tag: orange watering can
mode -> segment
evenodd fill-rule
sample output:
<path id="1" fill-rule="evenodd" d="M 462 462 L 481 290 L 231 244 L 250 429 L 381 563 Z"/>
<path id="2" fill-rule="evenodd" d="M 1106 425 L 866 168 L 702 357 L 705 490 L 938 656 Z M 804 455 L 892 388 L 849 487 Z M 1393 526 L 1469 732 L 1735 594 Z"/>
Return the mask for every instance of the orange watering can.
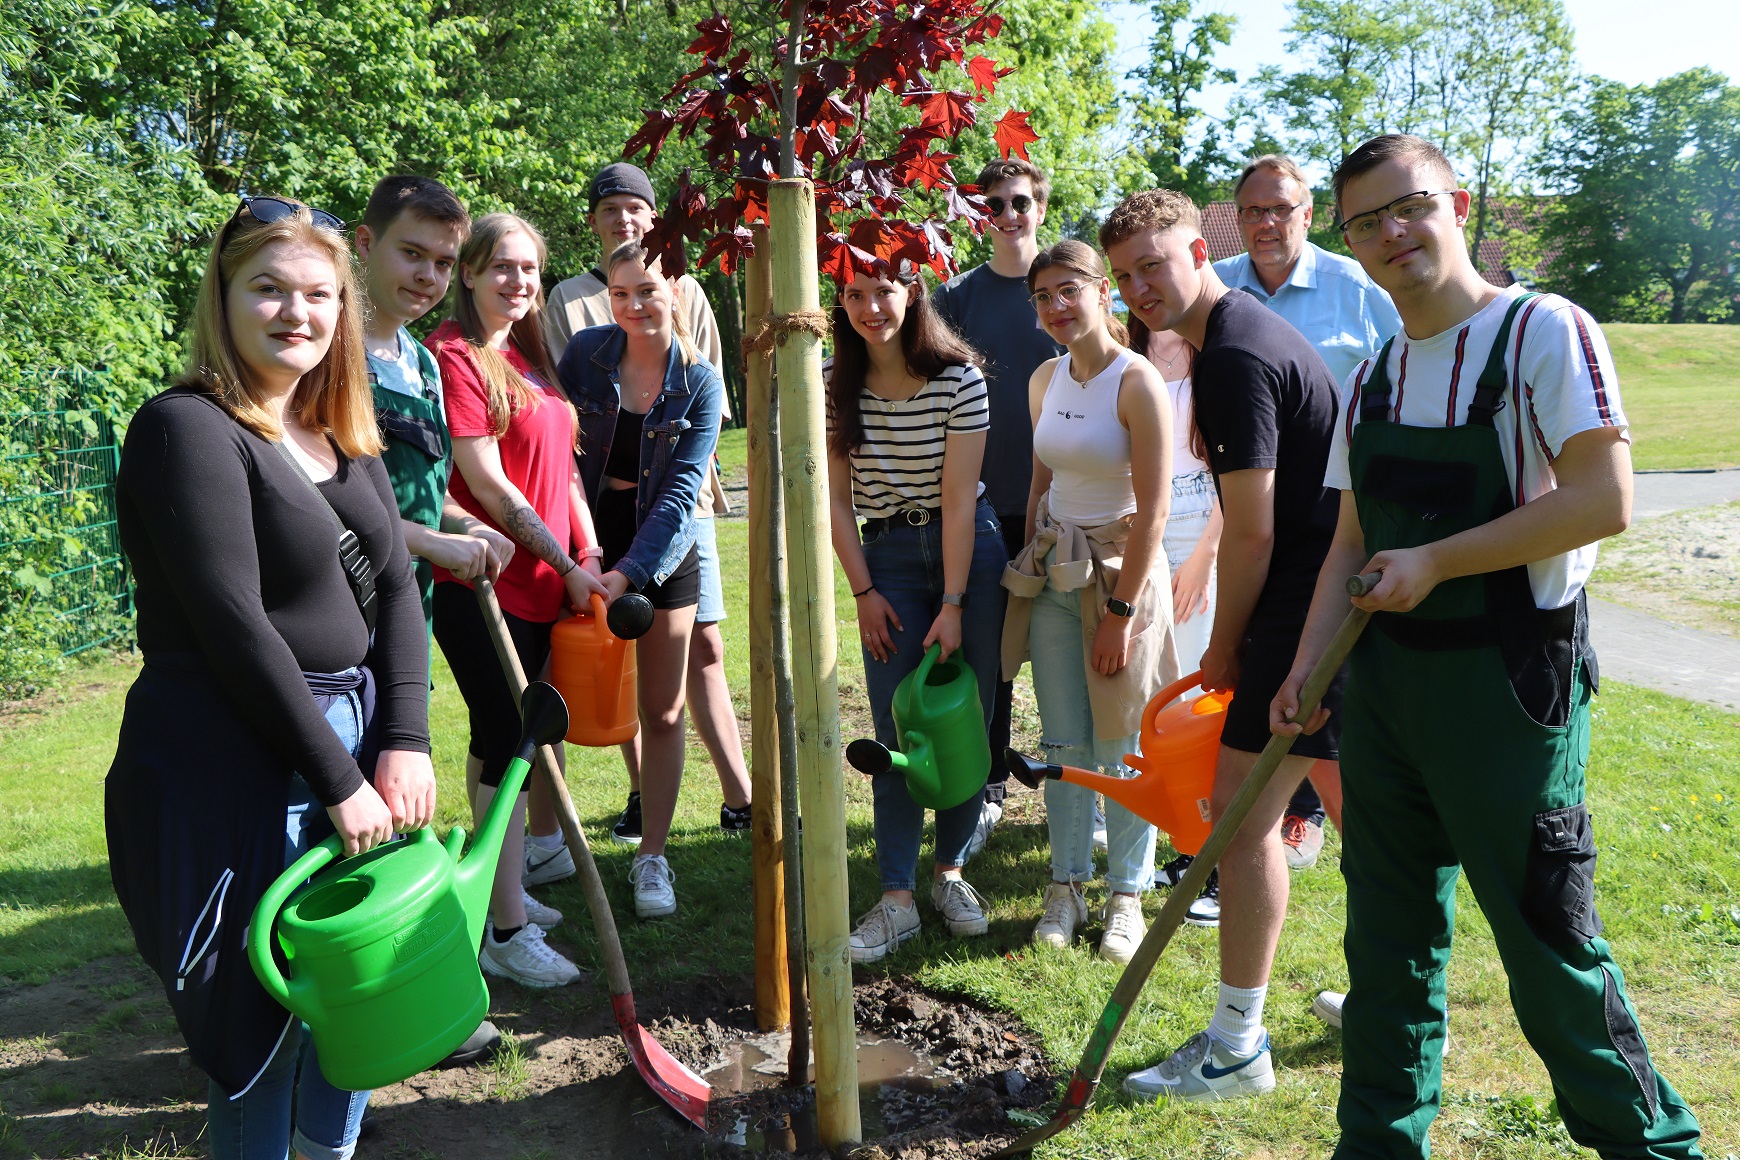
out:
<path id="1" fill-rule="evenodd" d="M 1194 672 L 1165 688 L 1153 697 L 1144 711 L 1139 743 L 1141 754 L 1127 754 L 1124 761 L 1138 773 L 1134 778 L 1119 778 L 1070 766 L 1037 762 L 1009 748 L 1007 755 L 1011 772 L 1032 789 L 1047 777 L 1095 789 L 1168 834 L 1178 852 L 1196 855 L 1213 826 L 1210 805 L 1224 716 L 1232 694 L 1207 693 L 1172 704 L 1180 694 L 1198 684 L 1201 672 Z"/>
<path id="2" fill-rule="evenodd" d="M 591 610 L 556 623 L 551 636 L 550 680 L 570 708 L 570 724 L 565 740 L 574 744 L 598 747 L 615 745 L 630 740 L 638 733 L 637 665 L 634 641 L 652 626 L 652 604 L 643 596 L 631 593 L 618 597 L 606 615 L 602 596 L 592 595 Z"/>

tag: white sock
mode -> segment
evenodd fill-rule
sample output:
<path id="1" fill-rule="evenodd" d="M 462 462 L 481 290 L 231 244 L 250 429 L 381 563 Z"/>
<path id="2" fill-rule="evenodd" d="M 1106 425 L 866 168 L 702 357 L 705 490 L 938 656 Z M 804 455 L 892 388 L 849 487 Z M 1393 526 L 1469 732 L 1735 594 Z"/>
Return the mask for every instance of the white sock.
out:
<path id="1" fill-rule="evenodd" d="M 550 835 L 542 835 L 532 834 L 528 835 L 530 842 L 541 849 L 548 850 L 555 850 L 561 848 L 564 843 L 563 835 L 559 831 Z"/>
<path id="2" fill-rule="evenodd" d="M 1218 1002 L 1208 1030 L 1210 1035 L 1239 1057 L 1254 1055 L 1262 1044 L 1263 1034 L 1262 1016 L 1267 987 L 1247 988 L 1234 987 L 1222 982 L 1219 986 Z"/>

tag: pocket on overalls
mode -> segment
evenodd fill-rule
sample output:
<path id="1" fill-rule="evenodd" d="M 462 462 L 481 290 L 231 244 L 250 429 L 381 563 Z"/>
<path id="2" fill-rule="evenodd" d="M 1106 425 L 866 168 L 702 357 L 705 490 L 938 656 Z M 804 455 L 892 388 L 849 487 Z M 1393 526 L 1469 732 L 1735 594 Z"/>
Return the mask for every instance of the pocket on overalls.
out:
<path id="1" fill-rule="evenodd" d="M 1594 877 L 1597 853 L 1586 803 L 1536 813 L 1525 866 L 1521 910 L 1532 931 L 1544 942 L 1556 948 L 1571 949 L 1599 936 L 1603 927 L 1594 902 Z"/>

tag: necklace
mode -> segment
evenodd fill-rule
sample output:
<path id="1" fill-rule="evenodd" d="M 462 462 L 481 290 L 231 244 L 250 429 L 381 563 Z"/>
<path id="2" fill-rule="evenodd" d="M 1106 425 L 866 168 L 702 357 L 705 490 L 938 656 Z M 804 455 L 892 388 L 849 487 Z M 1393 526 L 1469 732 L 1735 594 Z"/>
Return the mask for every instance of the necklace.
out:
<path id="1" fill-rule="evenodd" d="M 1102 365 L 1084 378 L 1077 377 L 1077 368 L 1075 359 L 1071 355 L 1068 369 L 1071 380 L 1084 390 L 1096 378 L 1103 373 L 1116 357 L 1116 353 Z"/>
<path id="2" fill-rule="evenodd" d="M 1188 344 L 1181 343 L 1178 350 L 1171 359 L 1161 360 L 1163 377 L 1170 378 L 1165 372 L 1169 372 L 1177 361 L 1183 356 Z M 1150 335 L 1148 344 L 1151 362 L 1155 357 L 1152 352 L 1155 344 L 1154 335 Z"/>

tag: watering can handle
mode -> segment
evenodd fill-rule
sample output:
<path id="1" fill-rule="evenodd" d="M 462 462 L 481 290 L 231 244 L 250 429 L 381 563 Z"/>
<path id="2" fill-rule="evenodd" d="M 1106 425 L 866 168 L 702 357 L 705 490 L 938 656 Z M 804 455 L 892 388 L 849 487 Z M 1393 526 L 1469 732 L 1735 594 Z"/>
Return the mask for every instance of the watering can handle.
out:
<path id="1" fill-rule="evenodd" d="M 250 924 L 247 942 L 248 955 L 256 975 L 264 988 L 276 1001 L 288 1008 L 291 1004 L 289 987 L 278 967 L 272 952 L 273 929 L 276 918 L 290 895 L 310 877 L 342 855 L 342 838 L 335 834 L 309 850 L 284 871 L 266 891 L 255 908 Z"/>
<path id="2" fill-rule="evenodd" d="M 620 667 L 620 660 L 628 646 L 628 642 L 617 636 L 609 629 L 606 603 L 602 595 L 595 592 L 590 597 L 591 612 L 604 637 L 603 650 L 610 656 L 612 667 Z M 622 685 L 618 680 L 603 697 L 609 702 L 605 717 L 613 721 L 620 717 L 622 697 Z"/>
<path id="3" fill-rule="evenodd" d="M 1176 698 L 1186 691 L 1199 683 L 1201 675 L 1199 670 L 1185 676 L 1158 692 L 1150 701 L 1145 709 L 1142 725 L 1142 733 L 1152 732 L 1157 715 Z"/>
<path id="4" fill-rule="evenodd" d="M 926 686 L 927 680 L 930 672 L 941 656 L 941 645 L 939 641 L 930 645 L 915 672 L 914 679 L 914 691 L 917 695 L 922 696 L 922 691 Z"/>

